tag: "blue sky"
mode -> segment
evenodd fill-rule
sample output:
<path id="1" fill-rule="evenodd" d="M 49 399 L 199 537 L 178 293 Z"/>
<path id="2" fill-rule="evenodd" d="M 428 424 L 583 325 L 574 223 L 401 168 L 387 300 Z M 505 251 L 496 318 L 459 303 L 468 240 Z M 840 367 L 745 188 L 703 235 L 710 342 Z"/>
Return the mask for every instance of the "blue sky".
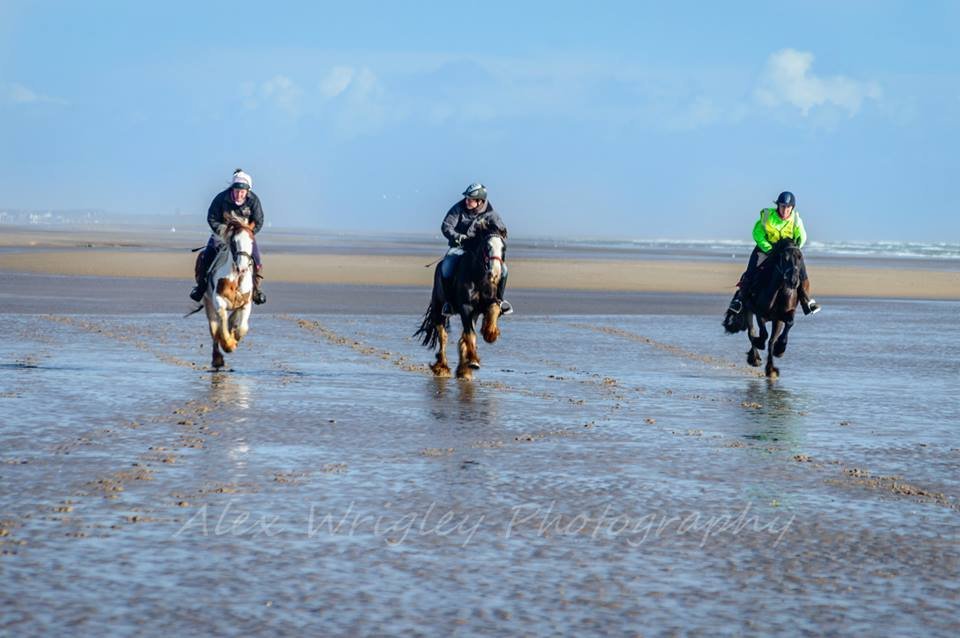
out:
<path id="1" fill-rule="evenodd" d="M 468 182 L 483 181 L 514 235 L 636 238 L 747 238 L 758 210 L 784 189 L 793 190 L 812 239 L 958 241 L 960 222 L 951 211 L 958 187 L 960 127 L 960 1 L 589 2 L 27 2 L 0 0 L 0 208 L 98 208 L 143 216 L 195 211 L 200 218 L 235 166 L 251 172 L 268 218 L 277 226 L 308 226 L 334 230 L 436 232 L 443 214 Z"/>

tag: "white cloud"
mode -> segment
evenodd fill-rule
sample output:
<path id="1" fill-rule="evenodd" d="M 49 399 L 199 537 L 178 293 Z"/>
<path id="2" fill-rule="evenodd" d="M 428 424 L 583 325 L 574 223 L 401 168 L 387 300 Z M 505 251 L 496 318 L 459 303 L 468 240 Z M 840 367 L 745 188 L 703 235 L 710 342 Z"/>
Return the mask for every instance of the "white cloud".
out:
<path id="1" fill-rule="evenodd" d="M 354 78 L 355 74 L 355 70 L 350 67 L 337 66 L 331 69 L 325 77 L 320 82 L 319 89 L 322 97 L 326 99 L 332 99 L 343 93 L 349 86 Z"/>
<path id="2" fill-rule="evenodd" d="M 0 101 L 13 104 L 36 104 L 40 103 L 55 104 L 66 104 L 65 100 L 40 94 L 27 87 L 17 83 L 13 83 L 4 86 L 0 85 Z"/>
<path id="3" fill-rule="evenodd" d="M 774 107 L 786 104 L 795 107 L 805 116 L 815 107 L 831 104 L 845 110 L 851 116 L 856 115 L 865 99 L 878 99 L 882 96 L 880 86 L 874 82 L 861 82 L 842 76 L 820 77 L 811 72 L 814 59 L 813 53 L 787 49 L 773 53 L 768 60 L 756 96 L 763 105 Z"/>
<path id="4" fill-rule="evenodd" d="M 261 83 L 246 82 L 241 87 L 241 95 L 245 107 L 249 109 L 257 109 L 265 104 L 272 105 L 293 114 L 298 112 L 303 91 L 294 81 L 284 75 L 277 75 Z"/>
<path id="5" fill-rule="evenodd" d="M 263 83 L 261 87 L 261 95 L 267 100 L 271 101 L 281 108 L 288 111 L 295 111 L 298 105 L 299 99 L 303 92 L 291 79 L 285 76 L 278 75 Z"/>

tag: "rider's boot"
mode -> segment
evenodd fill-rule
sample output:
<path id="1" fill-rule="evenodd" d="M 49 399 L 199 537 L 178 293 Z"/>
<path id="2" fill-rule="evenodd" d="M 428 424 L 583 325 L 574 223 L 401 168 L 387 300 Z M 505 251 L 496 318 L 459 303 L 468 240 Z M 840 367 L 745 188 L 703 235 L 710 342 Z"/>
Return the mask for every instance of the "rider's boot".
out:
<path id="1" fill-rule="evenodd" d="M 262 280 L 263 278 L 261 270 L 257 270 L 254 275 L 253 280 L 253 284 L 252 299 L 255 304 L 260 305 L 266 302 L 266 298 L 261 289 Z"/>
<path id="2" fill-rule="evenodd" d="M 817 314 L 822 308 L 816 300 L 809 296 L 809 292 L 805 290 L 801 287 L 798 294 L 798 299 L 803 311 L 805 315 Z"/>
<path id="3" fill-rule="evenodd" d="M 204 257 L 205 251 L 201 251 L 197 256 L 195 264 L 195 279 L 196 285 L 189 294 L 189 297 L 196 302 L 201 302 L 205 293 L 205 287 L 206 269 L 204 266 Z"/>
<path id="4" fill-rule="evenodd" d="M 501 315 L 511 315 L 514 311 L 512 305 L 504 299 L 504 295 L 506 283 L 506 278 L 502 277 L 498 284 L 497 295 L 500 305 Z"/>

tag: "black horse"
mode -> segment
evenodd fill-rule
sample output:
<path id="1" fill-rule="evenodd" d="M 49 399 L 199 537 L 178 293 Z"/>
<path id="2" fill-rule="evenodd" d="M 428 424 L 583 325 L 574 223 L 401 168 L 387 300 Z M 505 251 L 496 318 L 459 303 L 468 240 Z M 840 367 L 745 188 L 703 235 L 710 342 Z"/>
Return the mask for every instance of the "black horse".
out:
<path id="1" fill-rule="evenodd" d="M 798 304 L 798 290 L 801 284 L 809 288 L 809 283 L 800 275 L 804 266 L 801 251 L 791 239 L 783 239 L 774 245 L 763 264 L 759 267 L 749 290 L 743 291 L 743 311 L 739 313 L 727 312 L 723 322 L 726 333 L 734 334 L 747 329 L 751 346 L 747 353 L 747 361 L 751 366 L 758 367 L 762 361 L 758 351 L 768 347 L 768 354 L 765 372 L 767 377 L 774 379 L 779 376 L 779 370 L 773 363 L 773 357 L 782 357 L 787 346 L 788 335 L 794 323 L 795 312 Z M 768 342 L 766 322 L 773 322 Z M 756 316 L 756 327 L 753 320 Z"/>
<path id="2" fill-rule="evenodd" d="M 481 367 L 477 349 L 475 323 L 479 316 L 483 316 L 481 331 L 485 342 L 494 343 L 500 335 L 498 324 L 501 310 L 497 295 L 497 290 L 503 270 L 506 234 L 481 226 L 473 229 L 473 233 L 463 244 L 464 254 L 460 259 L 453 275 L 449 291 L 445 293 L 441 277 L 441 263 L 436 266 L 432 297 L 420 327 L 414 335 L 422 337 L 421 342 L 426 347 L 432 348 L 437 347 L 436 361 L 430 367 L 436 376 L 450 376 L 451 372 L 447 362 L 445 351 L 448 337 L 449 319 L 442 314 L 443 302 L 448 301 L 454 312 L 460 316 L 463 328 L 459 343 L 459 360 L 456 374 L 458 378 L 471 379 L 473 370 Z"/>

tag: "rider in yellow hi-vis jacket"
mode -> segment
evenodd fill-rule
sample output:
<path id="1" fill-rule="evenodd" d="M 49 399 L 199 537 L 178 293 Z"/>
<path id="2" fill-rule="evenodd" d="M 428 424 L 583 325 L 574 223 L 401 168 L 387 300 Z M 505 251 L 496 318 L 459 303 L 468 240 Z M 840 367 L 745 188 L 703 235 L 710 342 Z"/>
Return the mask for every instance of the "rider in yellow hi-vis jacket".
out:
<path id="1" fill-rule="evenodd" d="M 750 257 L 747 269 L 743 274 L 728 310 L 736 314 L 742 311 L 742 299 L 743 291 L 748 290 L 759 266 L 776 243 L 782 239 L 788 238 L 793 240 L 797 247 L 802 247 L 808 237 L 798 211 L 795 210 L 795 196 L 790 192 L 782 192 L 776 201 L 776 208 L 766 208 L 762 210 L 753 230 L 753 237 L 757 245 Z M 814 299 L 807 296 L 803 282 L 808 281 L 805 266 L 801 271 L 801 284 L 799 292 L 799 301 L 805 314 L 814 314 L 820 311 L 821 307 Z"/>

